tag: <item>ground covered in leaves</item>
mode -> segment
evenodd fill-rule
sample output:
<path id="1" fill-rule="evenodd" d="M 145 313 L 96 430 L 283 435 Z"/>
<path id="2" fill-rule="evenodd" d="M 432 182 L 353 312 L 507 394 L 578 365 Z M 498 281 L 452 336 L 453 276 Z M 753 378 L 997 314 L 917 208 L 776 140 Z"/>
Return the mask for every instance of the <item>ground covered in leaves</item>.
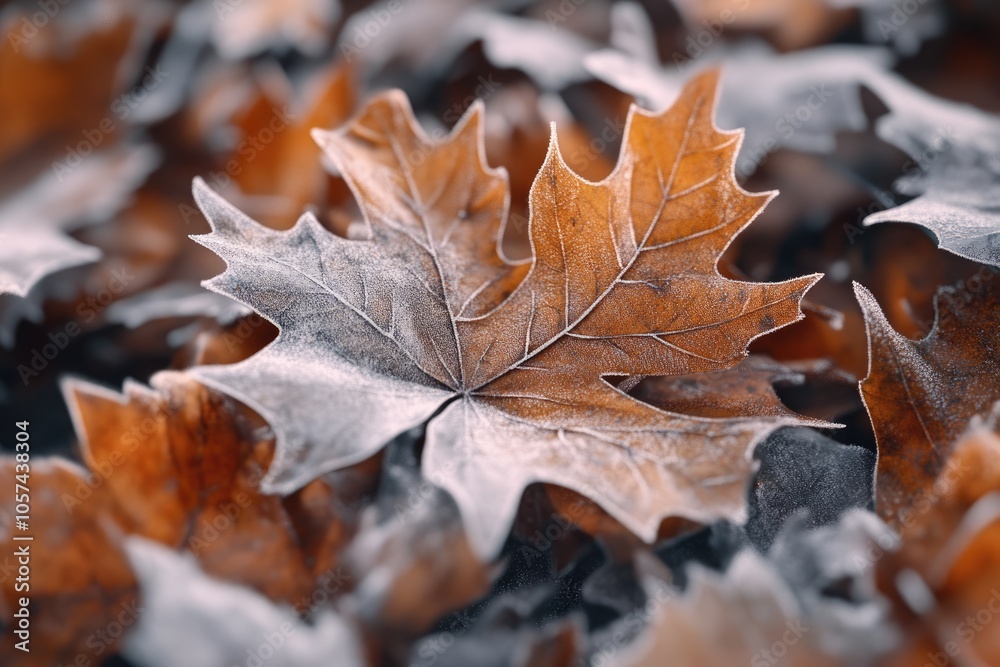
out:
<path id="1" fill-rule="evenodd" d="M 0 443 L 0 660 L 4 665 L 179 667 L 449 666 L 1000 665 L 1000 28 L 994 4 L 972 0 L 742 0 L 653 2 L 486 0 L 252 0 L 23 2 L 0 7 Z"/>

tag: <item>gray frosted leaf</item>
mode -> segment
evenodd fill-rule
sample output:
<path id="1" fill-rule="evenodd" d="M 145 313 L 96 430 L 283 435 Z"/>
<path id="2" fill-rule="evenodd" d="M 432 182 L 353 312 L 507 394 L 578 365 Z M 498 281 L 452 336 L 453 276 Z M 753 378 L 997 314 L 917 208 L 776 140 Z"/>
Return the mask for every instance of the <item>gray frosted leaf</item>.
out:
<path id="1" fill-rule="evenodd" d="M 124 147 L 85 158 L 75 167 L 61 165 L 41 175 L 20 193 L 0 203 L 0 293 L 24 297 L 37 282 L 45 276 L 60 270 L 97 260 L 100 256 L 99 249 L 81 244 L 65 233 L 84 226 L 105 222 L 125 204 L 133 191 L 156 165 L 157 160 L 154 150 L 148 147 Z"/>
<path id="2" fill-rule="evenodd" d="M 445 67 L 479 36 L 476 24 L 487 15 L 489 8 L 507 9 L 519 6 L 522 0 L 439 0 L 423 3 L 412 0 L 381 0 L 352 15 L 344 25 L 337 49 L 348 62 L 358 62 L 361 70 L 372 75 L 395 64 L 417 71 L 427 71 Z"/>
<path id="3" fill-rule="evenodd" d="M 661 577 L 648 572 L 644 579 L 648 602 L 611 629 L 611 640 L 594 645 L 592 663 L 602 658 L 615 667 L 661 667 L 664 655 L 669 655 L 671 667 L 698 667 L 705 665 L 769 664 L 768 659 L 780 655 L 785 664 L 830 667 L 841 665 L 870 665 L 896 641 L 883 600 L 854 604 L 835 599 L 800 599 L 782 571 L 783 563 L 772 561 L 751 550 L 740 551 L 723 575 L 695 564 L 688 569 L 688 585 L 682 594 L 669 587 Z M 637 616 L 649 624 L 633 642 L 624 646 L 613 639 L 627 634 L 628 620 Z M 851 557 L 861 557 L 864 551 L 851 549 Z"/>
<path id="4" fill-rule="evenodd" d="M 872 664 L 875 658 L 892 650 L 899 640 L 898 631 L 891 622 L 891 604 L 877 589 L 875 572 L 878 561 L 885 553 L 899 547 L 899 536 L 871 512 L 854 509 L 845 513 L 837 523 L 814 528 L 815 522 L 804 512 L 796 514 L 785 525 L 768 554 L 769 560 L 797 596 L 815 625 L 822 628 L 821 644 L 842 656 L 843 664 Z"/>
<path id="5" fill-rule="evenodd" d="M 475 31 L 482 40 L 485 54 L 493 65 L 503 68 L 516 68 L 525 72 L 544 89 L 557 91 L 572 83 L 590 78 L 582 63 L 584 57 L 596 45 L 568 30 L 554 30 L 548 22 L 511 17 L 496 13 L 485 13 L 474 20 Z"/>
<path id="6" fill-rule="evenodd" d="M 284 0 L 280 4 L 266 0 L 241 0 L 237 3 L 204 2 L 205 20 L 211 21 L 213 41 L 222 56 L 230 60 L 239 60 L 270 50 L 282 51 L 293 48 L 307 55 L 316 56 L 321 54 L 328 45 L 333 29 L 341 14 L 340 0 Z"/>
<path id="7" fill-rule="evenodd" d="M 507 593 L 494 600 L 476 617 L 463 612 L 453 615 L 447 629 L 423 637 L 414 645 L 407 663 L 410 667 L 469 667 L 542 667 L 584 664 L 580 659 L 579 648 L 584 642 L 585 630 L 583 617 L 575 615 L 549 621 L 541 626 L 531 617 L 544 590 L 532 590 L 527 593 Z"/>
<path id="8" fill-rule="evenodd" d="M 901 206 L 871 214 L 864 221 L 865 225 L 894 221 L 918 224 L 932 231 L 943 249 L 978 262 L 1000 266 L 1000 118 L 969 106 L 948 101 L 930 95 L 892 74 L 884 73 L 872 79 L 871 86 L 890 109 L 890 113 L 879 120 L 876 130 L 881 138 L 899 148 L 912 158 L 904 167 L 904 175 L 894 186 L 899 192 L 917 197 Z"/>
<path id="9" fill-rule="evenodd" d="M 791 428 L 777 431 L 758 447 L 756 455 L 761 461 L 750 501 L 750 508 L 746 531 L 753 544 L 761 549 L 767 549 L 790 516 L 803 509 L 809 512 L 808 525 L 813 526 L 833 523 L 845 512 L 853 508 L 866 508 L 873 503 L 875 454 L 869 450 L 836 442 L 811 429 Z"/>
<path id="10" fill-rule="evenodd" d="M 442 307 L 430 298 L 424 285 L 403 264 L 397 272 L 383 272 L 392 259 L 382 256 L 365 276 L 366 251 L 380 253 L 371 242 L 347 241 L 329 234 L 308 214 L 289 232 L 278 232 L 259 226 L 199 182 L 195 186 L 196 200 L 213 225 L 214 233 L 200 241 L 225 258 L 230 271 L 207 283 L 210 288 L 239 299 L 279 327 L 281 339 L 250 359 L 231 366 L 205 366 L 191 371 L 200 379 L 252 406 L 273 425 L 282 445 L 269 479 L 275 490 L 289 492 L 330 469 L 366 459 L 395 436 L 426 421 L 451 394 L 432 374 L 445 375 L 444 361 L 436 357 L 434 337 L 423 334 L 418 321 Z M 435 363 L 426 373 L 399 340 L 406 338 Z M 297 292 L 310 298 L 289 298 Z M 380 335 L 368 335 L 369 326 Z M 370 298 L 373 310 L 365 309 Z"/>
<path id="11" fill-rule="evenodd" d="M 642 5 L 638 2 L 626 1 L 614 4 L 611 8 L 611 28 L 610 43 L 613 49 L 627 54 L 640 61 L 654 65 L 658 64 L 658 58 L 655 28 Z"/>
<path id="12" fill-rule="evenodd" d="M 211 578 L 202 572 L 193 556 L 179 553 L 153 542 L 134 537 L 126 539 L 126 550 L 140 585 L 141 597 L 137 621 L 125 638 L 123 654 L 139 667 L 218 667 L 222 665 L 248 664 L 251 657 L 263 664 L 278 664 L 288 667 L 327 667 L 333 664 L 345 667 L 363 667 L 366 663 L 360 636 L 345 620 L 330 610 L 320 610 L 312 624 L 303 623 L 291 607 L 276 605 L 260 594 L 248 588 Z"/>
<path id="13" fill-rule="evenodd" d="M 100 249 L 83 244 L 68 236 L 67 232 L 109 221 L 128 201 L 131 195 L 156 165 L 158 160 L 155 150 L 148 146 L 124 146 L 87 157 L 75 167 L 64 166 L 45 172 L 21 192 L 0 203 L 0 346 L 13 346 L 16 326 L 24 318 L 35 320 L 42 317 L 41 306 L 47 298 L 68 296 L 68 285 L 60 283 L 58 272 L 97 261 L 101 256 Z"/>
<path id="14" fill-rule="evenodd" d="M 692 72 L 714 67 L 722 68 L 722 88 L 718 110 L 718 124 L 724 128 L 745 128 L 745 139 L 737 164 L 737 174 L 742 177 L 749 176 L 764 159 L 780 147 L 809 152 L 828 152 L 835 148 L 836 132 L 863 129 L 868 123 L 860 103 L 860 86 L 874 72 L 878 72 L 891 62 L 891 56 L 885 49 L 848 46 L 830 46 L 780 55 L 763 43 L 747 41 L 734 46 L 716 47 L 697 59 L 665 64 L 660 67 L 617 51 L 607 50 L 588 55 L 585 65 L 596 77 L 632 95 L 653 108 L 662 108 L 675 100 L 684 81 Z"/>

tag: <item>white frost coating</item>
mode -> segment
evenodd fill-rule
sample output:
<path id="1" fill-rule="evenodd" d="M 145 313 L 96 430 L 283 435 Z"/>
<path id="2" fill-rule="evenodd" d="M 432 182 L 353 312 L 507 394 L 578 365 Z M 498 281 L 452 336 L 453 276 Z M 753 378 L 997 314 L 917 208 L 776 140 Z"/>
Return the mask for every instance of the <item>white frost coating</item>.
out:
<path id="1" fill-rule="evenodd" d="M 288 493 L 325 472 L 366 459 L 398 434 L 424 422 L 451 394 L 415 364 L 407 351 L 387 335 L 408 326 L 400 336 L 420 339 L 418 323 L 428 312 L 404 312 L 415 304 L 396 304 L 400 296 L 427 292 L 402 265 L 389 271 L 387 257 L 370 267 L 370 285 L 359 265 L 368 259 L 350 254 L 375 247 L 370 242 L 338 240 L 306 215 L 288 232 L 277 232 L 258 226 L 199 181 L 195 185 L 195 199 L 212 225 L 213 233 L 197 239 L 220 254 L 230 266 L 228 272 L 206 283 L 206 287 L 241 300 L 281 329 L 279 339 L 249 360 L 230 366 L 206 366 L 192 369 L 193 376 L 229 394 L 257 410 L 275 429 L 280 445 L 263 488 Z M 433 347 L 433 341 L 417 340 L 415 346 Z M 293 298 L 296 293 L 308 294 L 310 298 Z M 383 335 L 371 336 L 378 325 Z M 370 367 L 377 359 L 382 368 Z"/>
<path id="2" fill-rule="evenodd" d="M 435 70 L 457 56 L 478 36 L 469 28 L 467 16 L 479 16 L 484 8 L 508 8 L 517 6 L 521 0 L 434 0 L 430 2 L 419 2 L 415 0 L 381 0 L 350 16 L 341 31 L 340 51 L 349 53 L 362 71 L 378 72 L 394 61 L 404 62 L 415 71 Z M 364 36 L 366 27 L 370 33 L 375 31 L 373 25 L 378 27 L 377 35 L 365 44 L 359 34 Z"/>
<path id="3" fill-rule="evenodd" d="M 454 401 L 429 425 L 423 466 L 428 479 L 449 491 L 456 500 L 471 542 L 484 557 L 500 550 L 517 510 L 523 489 L 535 482 L 547 482 L 570 488 L 590 498 L 643 540 L 653 543 L 663 515 L 670 514 L 707 522 L 723 517 L 740 524 L 746 520 L 745 482 L 756 466 L 751 457 L 754 447 L 778 427 L 804 423 L 796 418 L 716 420 L 667 415 L 652 427 L 627 430 L 601 427 L 555 429 L 524 423 L 497 409 L 468 400 Z M 727 476 L 719 478 L 719 469 L 727 470 Z"/>
<path id="4" fill-rule="evenodd" d="M 682 69 L 670 64 L 661 66 L 614 50 L 599 51 L 588 56 L 584 64 L 595 77 L 632 95 L 650 108 L 661 109 L 671 104 L 678 96 L 686 80 L 696 71 L 721 66 L 723 75 L 717 122 L 721 128 L 745 128 L 745 140 L 737 165 L 737 175 L 748 176 L 764 158 L 779 147 L 796 150 L 825 153 L 834 149 L 837 131 L 863 130 L 868 124 L 860 102 L 860 85 L 891 62 L 891 55 L 886 50 L 872 47 L 830 46 L 781 55 L 762 42 L 746 41 L 731 47 L 716 47 Z"/>
<path id="5" fill-rule="evenodd" d="M 272 491 L 289 492 L 326 471 L 368 458 L 397 434 L 429 421 L 423 473 L 455 496 L 474 549 L 484 558 L 494 558 L 508 532 L 524 487 L 535 480 L 556 483 L 587 494 L 644 539 L 652 541 L 662 516 L 678 515 L 700 520 L 743 517 L 753 446 L 777 427 L 813 422 L 788 415 L 754 414 L 726 420 L 667 413 L 627 397 L 600 378 L 635 363 L 679 374 L 738 363 L 750 339 L 799 318 L 798 300 L 818 275 L 767 285 L 723 280 L 716 268 L 717 255 L 760 211 L 755 205 L 720 222 L 712 218 L 676 240 L 645 247 L 653 228 L 664 229 L 675 206 L 722 211 L 744 193 L 732 181 L 732 157 L 740 137 L 717 134 L 704 97 L 692 98 L 674 127 L 686 134 L 675 157 L 652 157 L 675 163 L 643 167 L 669 175 L 682 170 L 680 163 L 720 152 L 725 172 L 689 186 L 662 182 L 649 211 L 580 214 L 576 237 L 564 236 L 559 218 L 534 209 L 529 225 L 534 243 L 610 236 L 619 242 L 594 251 L 574 272 L 554 254 L 537 253 L 526 276 L 512 292 L 473 309 L 483 287 L 508 278 L 521 267 L 498 255 L 498 239 L 509 196 L 504 172 L 487 169 L 482 151 L 481 107 L 475 104 L 446 143 L 433 144 L 418 130 L 400 93 L 388 93 L 346 129 L 315 135 L 359 199 L 371 239 L 347 240 L 328 233 L 308 214 L 286 233 L 260 227 L 197 180 L 194 194 L 214 231 L 195 239 L 226 259 L 228 270 L 205 286 L 243 302 L 277 325 L 281 335 L 267 349 L 238 365 L 195 368 L 191 374 L 253 407 L 273 425 L 277 438 L 276 459 L 263 485 Z M 629 281 L 628 269 L 637 258 L 670 266 L 675 253 L 689 270 L 682 276 L 663 275 L 672 282 L 670 299 L 652 294 L 664 316 L 643 337 L 621 340 L 632 352 L 594 341 L 620 337 L 592 313 L 597 307 L 634 308 L 628 300 L 651 289 L 649 281 Z M 568 171 L 554 142 L 533 191 L 533 207 L 559 199 L 551 189 L 559 178 L 560 195 L 572 200 L 576 188 L 621 188 L 635 167 L 631 151 L 608 180 L 592 185 Z M 715 344 L 736 346 L 719 361 L 687 348 L 711 345 L 689 339 L 695 330 Z M 692 269 L 689 241 L 710 235 L 711 244 Z M 633 215 L 654 215 L 641 236 L 628 245 Z M 704 300 L 727 298 L 733 316 L 718 320 Z M 565 353 L 592 347 L 586 365 L 557 361 Z M 696 113 L 706 130 L 692 133 Z M 557 274 L 559 289 L 542 289 Z"/>
<path id="6" fill-rule="evenodd" d="M 126 539 L 125 547 L 140 584 L 139 618 L 124 639 L 123 654 L 140 667 L 215 667 L 248 663 L 249 656 L 273 656 L 261 662 L 289 667 L 362 667 L 366 664 L 360 639 L 355 630 L 338 615 L 329 610 L 320 612 L 312 625 L 304 623 L 290 607 L 275 605 L 262 595 L 246 587 L 214 579 L 203 572 L 192 555 L 179 553 L 150 541 L 134 537 Z"/>
<path id="7" fill-rule="evenodd" d="M 656 38 L 656 30 L 643 6 L 639 2 L 626 1 L 614 4 L 611 8 L 611 33 L 609 41 L 613 49 L 623 52 L 642 62 L 654 65 L 658 64 L 658 50 Z"/>
<path id="8" fill-rule="evenodd" d="M 890 109 L 890 113 L 879 120 L 876 130 L 881 138 L 901 149 L 913 159 L 903 168 L 906 173 L 894 186 L 897 191 L 917 198 L 901 206 L 866 216 L 865 225 L 891 221 L 916 223 L 929 229 L 937 236 L 940 247 L 975 261 L 1000 266 L 1000 122 L 1000 116 L 985 113 L 971 106 L 959 104 L 931 96 L 892 73 L 878 73 L 870 80 L 870 85 Z"/>

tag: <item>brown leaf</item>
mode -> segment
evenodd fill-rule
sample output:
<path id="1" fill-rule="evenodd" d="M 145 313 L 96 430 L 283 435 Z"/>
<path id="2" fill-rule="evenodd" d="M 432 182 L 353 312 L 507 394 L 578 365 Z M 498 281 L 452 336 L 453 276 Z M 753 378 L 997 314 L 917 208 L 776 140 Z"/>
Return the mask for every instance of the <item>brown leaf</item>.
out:
<path id="1" fill-rule="evenodd" d="M 127 382 L 124 396 L 78 380 L 64 382 L 64 389 L 81 442 L 85 462 L 102 485 L 96 494 L 104 496 L 124 531 L 195 553 L 207 573 L 254 587 L 275 600 L 294 602 L 311 593 L 317 576 L 336 566 L 336 552 L 320 542 L 316 554 L 304 550 L 285 502 L 304 503 L 315 513 L 316 494 L 327 520 L 322 532 L 338 543 L 346 539 L 346 528 L 334 511 L 335 501 L 319 480 L 304 488 L 290 501 L 260 493 L 259 482 L 271 460 L 272 443 L 258 432 L 228 399 L 178 373 L 162 373 L 156 376 L 153 389 Z M 76 497 L 76 506 L 89 501 Z"/>
<path id="2" fill-rule="evenodd" d="M 237 165 L 230 173 L 244 195 L 240 200 L 262 222 L 276 229 L 287 229 L 310 204 L 319 206 L 327 204 L 328 184 L 332 177 L 326 173 L 320 161 L 320 152 L 310 133 L 313 128 L 330 128 L 342 124 L 354 110 L 356 93 L 352 69 L 343 64 L 330 67 L 312 77 L 305 89 L 306 96 L 299 108 L 292 108 L 264 90 L 234 121 L 244 140 L 225 163 Z"/>
<path id="3" fill-rule="evenodd" d="M 864 312 L 868 330 L 870 356 L 868 377 L 859 384 L 875 432 L 879 453 L 876 493 L 879 512 L 890 525 L 899 527 L 912 500 L 933 484 L 949 456 L 952 444 L 963 433 L 972 416 L 986 414 L 1000 397 L 1000 329 L 996 324 L 1000 311 L 996 278 L 990 274 L 988 278 L 959 288 L 942 288 L 937 295 L 937 320 L 931 333 L 921 341 L 911 341 L 891 328 L 871 293 L 856 283 L 855 292 Z"/>
<path id="4" fill-rule="evenodd" d="M 131 66 L 129 48 L 135 38 L 136 19 L 126 8 L 124 2 L 111 2 L 101 8 L 87 7 L 71 21 L 64 16 L 42 22 L 35 17 L 38 7 L 22 13 L 8 13 L 2 28 L 6 44 L 0 52 L 0 78 L 5 84 L 0 90 L 0 108 L 4 109 L 4 121 L 0 126 L 0 165 L 30 147 L 56 152 L 64 152 L 63 141 L 75 146 L 85 139 L 82 131 L 95 131 L 103 120 L 111 120 L 109 108 L 120 89 L 120 81 L 112 75 L 118 65 Z M 10 175 L 25 167 L 21 162 Z"/>
<path id="5" fill-rule="evenodd" d="M 7 546 L 0 562 L 4 574 L 0 575 L 3 641 L 0 647 L 0 662 L 6 665 L 33 667 L 40 665 L 79 664 L 78 655 L 95 665 L 98 657 L 116 652 L 123 629 L 135 621 L 134 615 L 126 612 L 134 610 L 138 593 L 136 581 L 122 546 L 121 531 L 110 517 L 108 503 L 98 493 L 90 501 L 75 505 L 71 499 L 93 492 L 94 481 L 81 469 L 61 459 L 31 459 L 29 480 L 31 507 L 28 532 L 15 530 L 14 489 L 24 471 L 13 458 L 5 457 L 0 461 L 0 482 L 6 490 L 0 508 L 0 537 Z M 30 654 L 14 649 L 16 622 L 14 614 L 22 597 L 30 598 Z M 19 583 L 17 549 L 24 546 L 30 549 L 30 576 Z M 12 541 L 15 535 L 31 535 L 32 541 Z"/>

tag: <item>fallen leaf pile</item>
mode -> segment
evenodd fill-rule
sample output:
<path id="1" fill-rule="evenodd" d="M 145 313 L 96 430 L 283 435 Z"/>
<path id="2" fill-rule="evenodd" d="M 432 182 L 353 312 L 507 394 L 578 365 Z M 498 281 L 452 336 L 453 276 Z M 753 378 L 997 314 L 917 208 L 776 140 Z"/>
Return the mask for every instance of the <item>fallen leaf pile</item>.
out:
<path id="1" fill-rule="evenodd" d="M 1000 14 L 981 3 L 826 0 L 703 2 L 449 0 L 445 2 L 82 0 L 74 3 L 12 2 L 0 7 L 0 359 L 0 632 L 0 663 L 13 666 L 250 667 L 512 667 L 768 665 L 1000 665 L 1000 284 L 1000 101 L 996 47 Z"/>

